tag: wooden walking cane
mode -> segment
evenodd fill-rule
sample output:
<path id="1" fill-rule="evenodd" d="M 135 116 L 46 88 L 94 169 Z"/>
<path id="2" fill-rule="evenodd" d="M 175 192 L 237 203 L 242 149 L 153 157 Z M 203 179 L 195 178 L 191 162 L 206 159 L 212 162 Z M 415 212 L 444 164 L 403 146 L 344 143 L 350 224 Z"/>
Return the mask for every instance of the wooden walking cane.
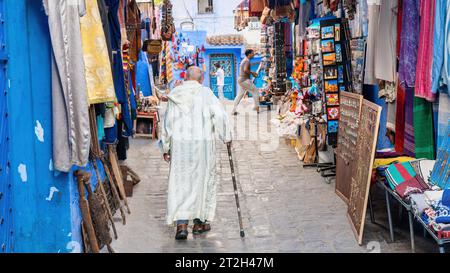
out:
<path id="1" fill-rule="evenodd" d="M 232 155 L 231 142 L 228 142 L 227 144 L 227 148 L 228 152 L 230 165 L 232 177 L 235 198 L 238 214 L 240 229 L 240 235 L 242 238 L 245 237 L 241 213 L 241 210 L 239 201 L 237 184 L 235 175 L 233 159 Z"/>
<path id="2" fill-rule="evenodd" d="M 79 204 L 82 215 L 83 221 L 83 226 L 88 236 L 90 247 L 93 253 L 99 253 L 99 248 L 91 216 L 88 202 L 86 199 L 85 194 L 84 181 L 85 181 L 90 179 L 90 175 L 91 174 L 79 171 L 77 171 L 73 174 L 77 177 L 79 196 Z"/>

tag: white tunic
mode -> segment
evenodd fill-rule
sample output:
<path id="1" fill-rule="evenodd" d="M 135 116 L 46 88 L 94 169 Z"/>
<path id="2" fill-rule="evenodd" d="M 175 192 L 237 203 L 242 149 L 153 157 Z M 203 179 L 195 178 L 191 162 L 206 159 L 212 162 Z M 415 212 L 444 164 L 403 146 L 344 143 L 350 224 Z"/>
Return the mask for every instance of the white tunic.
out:
<path id="1" fill-rule="evenodd" d="M 163 151 L 171 153 L 171 160 L 168 193 L 167 224 L 171 225 L 178 220 L 192 220 L 197 218 L 203 221 L 210 221 L 214 219 L 216 204 L 216 183 L 215 178 L 216 166 L 215 133 L 218 133 L 219 138 L 225 142 L 231 141 L 232 136 L 227 115 L 222 105 L 209 88 L 205 87 L 194 81 L 187 81 L 182 85 L 173 89 L 168 96 L 169 100 L 165 116 L 164 127 L 161 143 Z"/>

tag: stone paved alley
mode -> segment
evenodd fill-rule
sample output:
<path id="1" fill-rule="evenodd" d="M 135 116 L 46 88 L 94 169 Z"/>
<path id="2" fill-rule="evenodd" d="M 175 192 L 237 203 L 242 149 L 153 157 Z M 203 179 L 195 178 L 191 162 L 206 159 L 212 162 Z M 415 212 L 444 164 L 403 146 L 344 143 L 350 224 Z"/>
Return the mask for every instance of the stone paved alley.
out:
<path id="1" fill-rule="evenodd" d="M 328 185 L 315 169 L 304 169 L 294 149 L 280 139 L 278 149 L 273 152 L 262 152 L 259 145 L 268 140 L 268 136 L 275 137 L 277 133 L 273 130 L 259 140 L 239 140 L 233 142 L 235 163 L 240 192 L 240 198 L 246 235 L 242 241 L 239 235 L 239 228 L 226 146 L 218 143 L 218 200 L 216 218 L 212 225 L 212 231 L 204 235 L 193 237 L 191 230 L 187 241 L 174 241 L 174 229 L 165 225 L 165 216 L 167 181 L 169 166 L 163 160 L 155 141 L 140 139 L 132 140 L 128 163 L 140 176 L 143 181 L 134 188 L 134 196 L 128 200 L 133 214 L 127 216 L 127 226 L 122 226 L 118 217 L 117 224 L 119 239 L 112 244 L 116 252 L 243 252 L 370 252 L 410 252 L 409 232 L 407 228 L 407 215 L 400 225 L 396 219 L 396 243 L 390 243 L 386 220 L 386 211 L 383 192 L 374 191 L 374 205 L 377 224 L 372 224 L 367 215 L 363 246 L 358 246 L 346 216 L 346 204 L 334 193 L 334 181 Z M 421 230 L 416 226 L 416 252 L 438 252 L 437 246 L 429 239 L 424 239 Z M 233 116 L 235 123 L 251 126 L 249 121 L 245 122 L 245 115 Z M 268 112 L 263 108 L 260 118 L 270 114 L 274 118 L 276 111 Z"/>

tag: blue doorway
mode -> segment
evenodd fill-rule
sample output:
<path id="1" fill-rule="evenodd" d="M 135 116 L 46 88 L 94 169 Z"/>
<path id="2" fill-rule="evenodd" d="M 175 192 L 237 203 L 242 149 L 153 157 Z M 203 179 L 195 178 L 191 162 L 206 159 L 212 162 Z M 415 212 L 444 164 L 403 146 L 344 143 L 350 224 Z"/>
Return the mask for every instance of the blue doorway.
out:
<path id="1" fill-rule="evenodd" d="M 221 66 L 225 73 L 225 77 L 224 94 L 225 98 L 232 100 L 235 98 L 236 94 L 235 68 L 235 59 L 233 54 L 212 54 L 210 57 L 210 63 L 211 72 L 215 72 L 216 68 L 214 67 L 215 63 L 219 62 Z M 210 86 L 216 96 L 218 97 L 217 82 L 217 78 L 214 76 L 210 76 Z"/>

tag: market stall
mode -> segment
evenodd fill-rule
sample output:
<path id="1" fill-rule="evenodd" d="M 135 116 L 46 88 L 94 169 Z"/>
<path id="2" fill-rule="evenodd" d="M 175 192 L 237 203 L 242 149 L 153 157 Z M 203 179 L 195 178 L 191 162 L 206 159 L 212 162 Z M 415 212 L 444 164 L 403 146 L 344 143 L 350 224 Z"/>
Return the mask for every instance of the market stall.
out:
<path id="1" fill-rule="evenodd" d="M 270 91 L 278 96 L 278 117 L 272 121 L 277 127 L 280 135 L 287 138 L 306 166 L 315 166 L 326 178 L 335 177 L 335 191 L 348 205 L 348 215 L 359 245 L 363 242 L 364 225 L 370 192 L 375 190 L 373 185 L 378 184 L 394 200 L 400 200 L 406 210 L 412 212 L 410 223 L 415 218 L 437 242 L 442 252 L 448 238 L 448 219 L 440 216 L 447 212 L 446 196 L 439 194 L 435 200 L 426 199 L 427 209 L 415 209 L 416 202 L 402 192 L 408 184 L 415 182 L 422 200 L 429 190 L 447 192 L 450 185 L 449 176 L 445 174 L 448 167 L 446 145 L 449 136 L 446 132 L 449 116 L 448 76 L 444 72 L 446 36 L 442 23 L 446 8 L 438 1 L 277 1 L 255 0 L 247 8 L 247 13 L 260 17 L 263 24 L 261 39 L 265 50 L 267 75 L 270 75 Z M 398 161 L 413 165 L 426 162 L 431 173 L 411 172 L 399 182 L 396 177 L 388 174 Z M 424 183 L 418 183 L 409 179 L 421 177 Z M 392 181 L 401 185 L 400 193 L 393 185 Z M 374 175 L 376 168 L 381 166 L 378 176 Z M 388 201 L 389 222 L 392 222 Z M 288 53 L 293 50 L 293 59 Z M 260 4 L 264 6 L 261 12 Z"/>

